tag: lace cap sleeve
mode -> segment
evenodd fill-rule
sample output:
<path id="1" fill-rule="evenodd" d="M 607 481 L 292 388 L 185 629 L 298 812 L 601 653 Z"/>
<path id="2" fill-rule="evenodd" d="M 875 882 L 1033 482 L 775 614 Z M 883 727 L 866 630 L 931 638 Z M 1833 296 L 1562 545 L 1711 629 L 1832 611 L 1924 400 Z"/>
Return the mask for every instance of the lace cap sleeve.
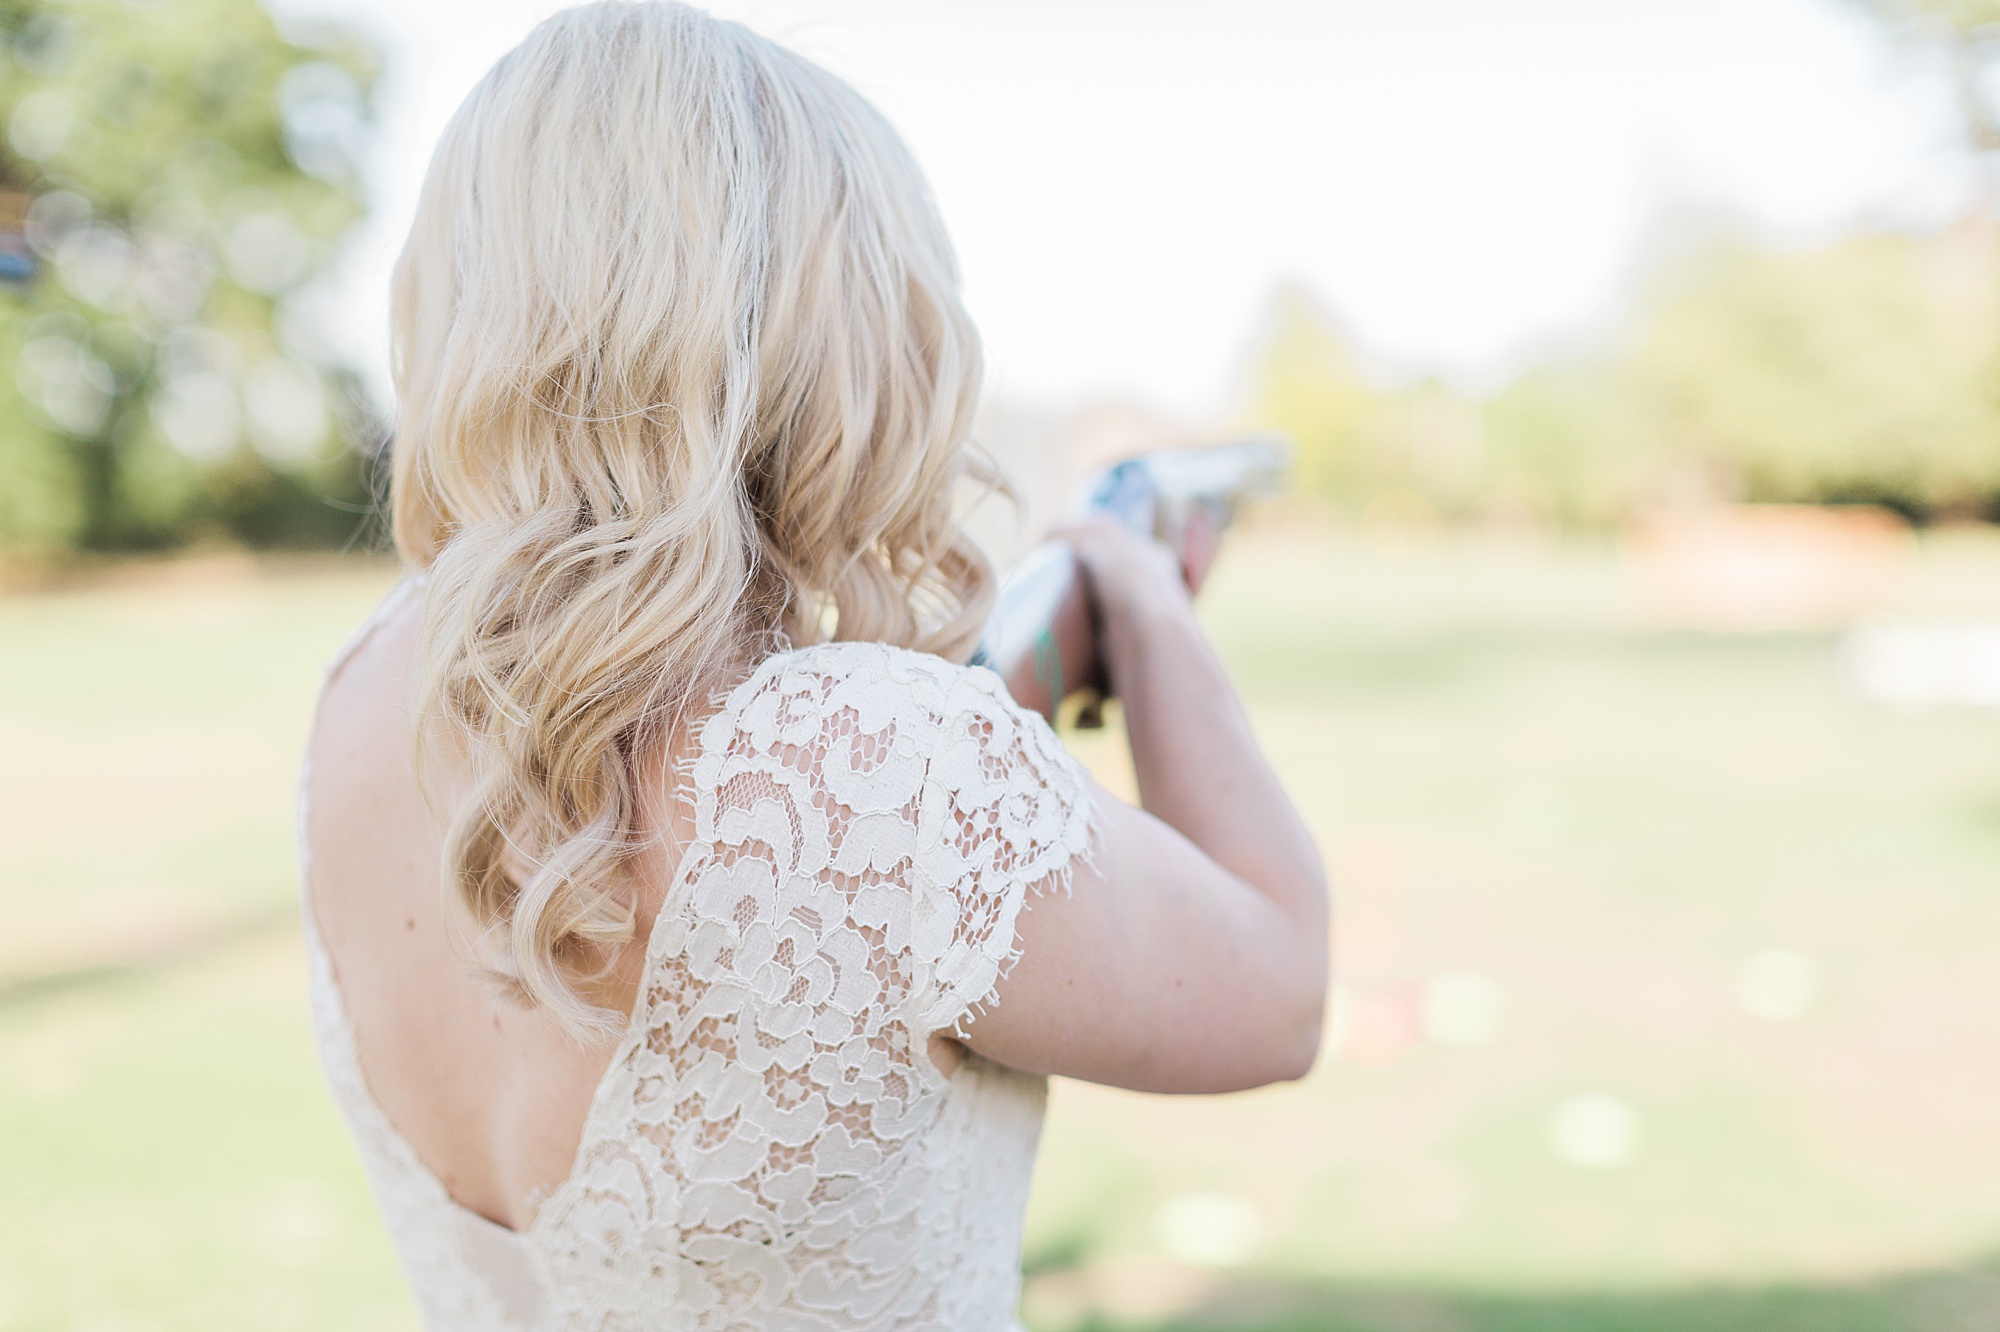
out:
<path id="1" fill-rule="evenodd" d="M 544 1204 L 535 1225 L 564 1329 L 656 1327 L 669 1309 L 685 1328 L 1001 1328 L 1015 1295 L 1020 1214 L 1042 1102 L 1036 1079 L 946 1078 L 927 1058 L 925 1039 L 987 1002 L 1014 951 L 1015 921 L 1028 894 L 1062 887 L 1091 838 L 1088 784 L 1045 724 L 1009 703 L 996 676 L 884 645 L 849 643 L 779 653 L 760 665 L 702 725 L 685 775 L 695 830 L 655 924 L 633 1020 L 594 1099 L 573 1174 Z"/>
<path id="2" fill-rule="evenodd" d="M 1093 829 L 1088 780 L 1042 718 L 1016 705 L 993 672 L 877 644 L 845 643 L 808 648 L 767 664 L 712 723 L 722 739 L 696 764 L 695 784 L 719 793 L 702 834 L 720 847 L 743 843 L 775 788 L 801 781 L 816 791 L 761 840 L 791 844 L 777 859 L 782 877 L 813 875 L 845 899 L 837 913 L 815 905 L 816 918 L 845 919 L 874 936 L 895 974 L 877 996 L 913 1036 L 954 1029 L 986 1004 L 1015 954 L 1015 925 L 1023 904 L 1034 892 L 1066 891 L 1077 859 L 1088 854 Z"/>
<path id="3" fill-rule="evenodd" d="M 1017 916 L 1031 894 L 1067 890 L 1076 863 L 1088 855 L 1093 833 L 1088 781 L 1042 717 L 1017 705 L 990 670 L 946 667 L 939 677 L 926 775 L 919 807 L 911 947 L 917 966 L 911 1025 L 918 1033 L 962 1029 L 963 1022 L 994 1001 L 995 987 L 1015 956 Z"/>

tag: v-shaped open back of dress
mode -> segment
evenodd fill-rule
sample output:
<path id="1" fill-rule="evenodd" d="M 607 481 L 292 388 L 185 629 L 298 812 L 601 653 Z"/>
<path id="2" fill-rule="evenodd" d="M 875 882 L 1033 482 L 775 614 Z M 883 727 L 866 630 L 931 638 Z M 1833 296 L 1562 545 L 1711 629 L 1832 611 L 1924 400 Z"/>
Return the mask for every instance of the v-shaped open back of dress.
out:
<path id="1" fill-rule="evenodd" d="M 1013 705 L 992 673 L 877 644 L 825 644 L 771 656 L 701 724 L 689 770 L 696 833 L 652 930 L 635 1010 L 590 1108 L 573 1173 L 544 1200 L 530 1229 L 512 1232 L 457 1204 L 370 1097 L 333 965 L 316 929 L 302 781 L 300 851 L 312 1003 L 321 1053 L 429 1332 L 750 1328 L 1003 1330 L 1018 1298 L 1020 1225 L 1046 1098 L 1046 1082 L 970 1056 L 948 1077 L 929 1062 L 927 1041 L 989 1002 L 1014 949 L 1015 921 L 1029 894 L 1062 888 L 1091 841 L 1088 783 L 1043 721 Z M 332 669 L 421 582 L 402 583 Z"/>

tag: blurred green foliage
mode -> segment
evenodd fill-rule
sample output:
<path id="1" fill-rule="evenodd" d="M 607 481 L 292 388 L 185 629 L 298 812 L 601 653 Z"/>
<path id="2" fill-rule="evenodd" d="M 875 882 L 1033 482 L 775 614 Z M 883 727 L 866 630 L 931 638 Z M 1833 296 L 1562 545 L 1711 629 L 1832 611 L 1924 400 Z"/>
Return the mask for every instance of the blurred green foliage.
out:
<path id="1" fill-rule="evenodd" d="M 1978 163 L 1983 204 L 1990 211 L 2000 199 L 2000 86 L 1994 79 L 2000 68 L 2000 0 L 1857 0 L 1862 8 L 1903 36 L 1933 47 L 1941 56 L 1966 143 Z"/>
<path id="2" fill-rule="evenodd" d="M 1455 394 L 1435 383 L 1395 386 L 1363 373 L 1334 321 L 1297 290 L 1282 291 L 1252 378 L 1247 412 L 1256 424 L 1290 430 L 1300 442 L 1299 482 L 1357 515 L 1509 518 L 1560 527 L 1607 527 L 1662 504 L 1701 500 L 1887 504 L 1915 518 L 2000 516 L 2000 121 L 2000 0 L 1851 0 L 1892 34 L 1934 51 L 1961 126 L 1972 187 L 1960 222 L 1931 236 L 1858 233 L 1813 249 L 1789 250 L 1723 234 L 1686 248 L 1652 275 L 1620 336 L 1604 339 L 1591 356 L 1535 365 L 1492 395 Z"/>
<path id="3" fill-rule="evenodd" d="M 1960 34 L 1970 34 L 1987 25 L 2000 24 L 2000 0 L 1861 0 L 1865 7 L 1891 22 L 1925 25 Z"/>
<path id="4" fill-rule="evenodd" d="M 1434 383 L 1386 388 L 1363 375 L 1332 321 L 1299 292 L 1284 292 L 1252 385 L 1250 412 L 1259 424 L 1288 428 L 1300 441 L 1300 482 L 1358 513 L 1413 507 L 1447 517 L 1503 516 L 1568 527 L 1609 525 L 1654 506 L 1690 497 L 1789 502 L 1875 502 L 1921 517 L 1985 514 L 2000 504 L 2000 310 L 1993 229 L 1975 218 L 1933 237 L 1861 234 L 1810 250 L 1781 250 L 1727 237 L 1708 241 L 1665 268 L 1645 291 L 1630 328 L 1592 359 L 1542 364 L 1488 397 L 1459 396 Z"/>
<path id="5" fill-rule="evenodd" d="M 1442 386 L 1428 382 L 1394 392 L 1378 389 L 1330 318 L 1300 288 L 1286 287 L 1276 299 L 1271 335 L 1258 361 L 1251 408 L 1257 424 L 1287 429 L 1299 442 L 1298 479 L 1310 491 L 1381 505 L 1434 502 L 1454 508 L 1474 497 L 1482 444 L 1476 410 Z"/>
<path id="6" fill-rule="evenodd" d="M 359 166 L 378 61 L 369 45 L 341 28 L 282 34 L 255 0 L 0 0 L 0 262 L 17 274 L 0 301 L 0 402 L 0 550 L 139 549 L 220 536 L 259 545 L 333 544 L 353 536 L 367 507 L 370 422 L 359 387 L 313 328 L 299 301 L 364 208 Z"/>
<path id="7" fill-rule="evenodd" d="M 1634 410 L 1644 412 L 1668 447 L 1699 460 L 1753 499 L 1879 501 L 1919 513 L 1981 510 L 2000 494 L 2000 364 L 1988 235 L 1955 232 L 1928 242 L 1904 237 L 1862 236 L 1806 254 L 1770 254 L 1736 244 L 1707 253 L 1659 302 L 1644 344 L 1627 368 Z"/>

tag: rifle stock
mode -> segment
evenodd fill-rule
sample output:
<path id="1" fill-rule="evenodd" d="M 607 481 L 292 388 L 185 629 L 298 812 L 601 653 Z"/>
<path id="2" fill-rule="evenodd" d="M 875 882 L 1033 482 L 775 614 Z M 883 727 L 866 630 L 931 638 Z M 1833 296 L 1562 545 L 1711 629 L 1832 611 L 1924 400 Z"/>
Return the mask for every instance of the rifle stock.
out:
<path id="1" fill-rule="evenodd" d="M 1201 448 L 1157 452 L 1121 462 L 1085 480 L 1074 508 L 1079 517 L 1105 516 L 1165 543 L 1175 554 L 1191 592 L 1199 592 L 1218 549 L 1221 537 L 1245 496 L 1278 488 L 1289 460 L 1291 446 L 1282 436 L 1260 434 Z M 995 669 L 1017 702 L 1053 720 L 1067 696 L 1081 692 L 1096 696 L 1078 717 L 1079 726 L 1097 725 L 1095 702 L 1110 693 L 1098 650 L 1098 632 L 1086 578 L 1070 546 L 1049 540 L 1031 548 L 1005 580 L 972 662 Z"/>

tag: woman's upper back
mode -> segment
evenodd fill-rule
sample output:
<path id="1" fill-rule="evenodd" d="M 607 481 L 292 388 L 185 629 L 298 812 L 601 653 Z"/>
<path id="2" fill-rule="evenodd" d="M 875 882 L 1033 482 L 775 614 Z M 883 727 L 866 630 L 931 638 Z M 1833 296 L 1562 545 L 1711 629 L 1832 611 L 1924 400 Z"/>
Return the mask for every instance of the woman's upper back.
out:
<path id="1" fill-rule="evenodd" d="M 332 679 L 314 742 L 304 823 L 315 942 L 315 1005 L 326 1063 L 432 1327 L 529 1326 L 1001 1326 L 1012 1311 L 1020 1219 L 1043 1099 L 1042 1083 L 972 1057 L 948 1076 L 931 1061 L 928 1043 L 987 1001 L 1014 948 L 1016 919 L 1028 895 L 1064 882 L 1091 837 L 1084 780 L 1043 724 L 1010 704 L 992 675 L 879 644 L 828 644 L 768 658 L 693 731 L 678 774 L 686 821 L 663 834 L 656 866 L 634 876 L 651 921 L 629 1025 L 614 1047 L 580 1048 L 548 1020 L 501 1003 L 474 973 L 441 904 L 438 842 L 412 773 L 405 679 L 417 599 L 399 593 L 373 636 Z M 517 1224 L 535 1191 L 546 1190 L 525 1230 L 503 1229 L 477 1213 Z"/>

